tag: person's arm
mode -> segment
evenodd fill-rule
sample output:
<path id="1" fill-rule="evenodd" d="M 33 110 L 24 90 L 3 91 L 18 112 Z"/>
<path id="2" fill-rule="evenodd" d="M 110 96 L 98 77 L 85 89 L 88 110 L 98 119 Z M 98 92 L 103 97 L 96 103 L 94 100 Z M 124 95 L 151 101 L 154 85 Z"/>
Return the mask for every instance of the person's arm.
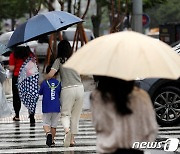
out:
<path id="1" fill-rule="evenodd" d="M 46 75 L 45 76 L 46 81 L 47 80 L 52 78 L 55 74 L 57 71 L 55 69 L 51 69 L 51 71 Z"/>
<path id="2" fill-rule="evenodd" d="M 14 55 L 15 54 L 11 53 L 9 59 L 9 70 L 13 72 L 15 67 L 15 64 Z"/>
<path id="3" fill-rule="evenodd" d="M 14 65 L 9 65 L 9 70 L 13 72 L 15 67 Z"/>
<path id="4" fill-rule="evenodd" d="M 56 59 L 51 68 L 51 71 L 46 75 L 45 76 L 46 81 L 47 80 L 52 78 L 55 74 L 57 71 L 58 69 L 59 71 L 60 64 L 59 59 Z"/>

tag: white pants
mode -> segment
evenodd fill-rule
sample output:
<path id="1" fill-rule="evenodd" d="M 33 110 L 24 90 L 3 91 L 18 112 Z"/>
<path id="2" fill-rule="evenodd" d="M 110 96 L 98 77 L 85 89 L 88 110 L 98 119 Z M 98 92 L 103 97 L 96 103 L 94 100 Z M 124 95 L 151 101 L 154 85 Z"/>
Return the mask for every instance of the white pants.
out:
<path id="1" fill-rule="evenodd" d="M 61 121 L 64 128 L 70 128 L 71 133 L 73 134 L 77 134 L 78 132 L 78 128 L 80 116 L 82 111 L 84 95 L 84 89 L 83 85 L 77 85 L 79 86 L 70 87 L 63 89 L 62 88 L 61 94 L 61 98 L 60 96 L 61 102 Z"/>

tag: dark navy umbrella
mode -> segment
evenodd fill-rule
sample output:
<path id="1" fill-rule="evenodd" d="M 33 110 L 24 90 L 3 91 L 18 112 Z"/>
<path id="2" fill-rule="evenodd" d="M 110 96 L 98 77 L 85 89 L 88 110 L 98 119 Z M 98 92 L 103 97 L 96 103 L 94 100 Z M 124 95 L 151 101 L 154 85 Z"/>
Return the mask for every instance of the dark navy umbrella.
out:
<path id="1" fill-rule="evenodd" d="M 73 25 L 83 21 L 83 20 L 79 18 L 74 15 L 64 11 L 50 11 L 52 12 L 42 13 L 44 14 L 39 14 L 29 19 L 24 23 L 17 27 L 10 39 L 7 46 L 10 47 L 24 43 L 29 41 L 32 40 L 38 39 L 38 37 L 45 34 L 49 34 L 53 32 L 65 29 Z"/>

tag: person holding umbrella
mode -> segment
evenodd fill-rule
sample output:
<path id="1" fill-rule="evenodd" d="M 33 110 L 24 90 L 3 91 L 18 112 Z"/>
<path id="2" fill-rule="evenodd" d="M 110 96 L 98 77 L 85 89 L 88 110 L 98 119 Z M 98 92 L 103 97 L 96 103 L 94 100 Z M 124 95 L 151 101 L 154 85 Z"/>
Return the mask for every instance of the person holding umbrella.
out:
<path id="1" fill-rule="evenodd" d="M 19 95 L 18 82 L 18 78 L 20 70 L 21 67 L 27 58 L 33 56 L 33 54 L 30 50 L 28 46 L 27 47 L 23 46 L 18 46 L 13 48 L 13 52 L 10 54 L 9 61 L 9 70 L 13 72 L 12 83 L 13 101 L 13 106 L 15 113 L 15 117 L 14 115 L 13 121 L 20 121 L 19 114 L 21 107 L 21 101 Z M 34 124 L 35 123 L 34 114 L 30 114 L 30 124 Z"/>
<path id="2" fill-rule="evenodd" d="M 66 29 L 69 27 L 70 27 L 75 24 L 77 24 L 82 22 L 84 21 L 80 18 L 70 13 L 63 11 L 52 11 L 40 14 L 39 14 L 29 19 L 25 22 L 17 27 L 14 31 L 9 41 L 8 42 L 7 47 L 10 48 L 14 46 L 21 45 L 19 44 L 25 43 L 31 40 L 35 40 L 42 36 L 42 35 L 46 35 L 52 33 Z M 81 106 L 80 105 L 78 112 L 79 116 L 74 120 L 77 121 L 80 119 L 78 118 L 80 115 L 79 110 L 81 110 Z M 37 81 L 38 74 L 36 72 L 35 77 L 35 81 Z M 14 119 L 19 120 L 18 116 L 19 116 L 17 111 L 17 118 L 16 115 Z M 80 84 L 82 85 L 78 77 L 78 87 Z M 35 103 L 37 96 L 36 94 L 33 102 Z M 32 112 L 34 112 L 35 107 L 34 105 L 31 111 Z M 76 86 L 77 85 L 76 83 L 77 82 L 73 83 L 73 88 L 75 83 Z M 28 102 L 29 103 L 25 105 L 29 106 L 28 104 L 32 104 Z M 70 57 L 63 57 L 65 59 Z M 55 72 L 54 74 L 50 77 L 54 76 Z M 18 111 L 19 109 L 21 107 L 18 107 Z M 14 69 L 13 67 L 12 71 Z M 58 59 L 57 62 L 59 61 Z M 29 94 L 30 95 L 33 93 Z"/>
<path id="3" fill-rule="evenodd" d="M 58 45 L 58 53 L 57 58 L 53 64 L 51 71 L 47 74 L 46 79 L 49 79 L 53 77 L 55 73 L 59 70 L 59 77 L 56 78 L 61 81 L 62 85 L 61 98 L 60 96 L 61 102 L 61 121 L 65 131 L 64 145 L 65 147 L 74 146 L 75 143 L 74 136 L 78 131 L 78 125 L 82 109 L 83 104 L 84 88 L 79 74 L 75 71 L 71 69 L 62 67 L 62 64 L 66 62 L 71 56 L 73 51 L 72 50 L 69 42 L 65 40 L 62 40 Z"/>
<path id="4" fill-rule="evenodd" d="M 63 66 L 74 70 L 83 75 L 95 75 L 99 82 L 96 90 L 92 93 L 91 98 L 93 122 L 97 133 L 97 149 L 99 153 L 120 153 L 124 154 L 137 153 L 144 153 L 141 151 L 132 149 L 134 142 L 152 141 L 155 139 L 158 129 L 154 110 L 150 98 L 146 92 L 134 86 L 134 80 L 148 78 L 157 78 L 178 79 L 180 75 L 180 58 L 178 54 L 174 53 L 173 49 L 163 42 L 139 33 L 131 31 L 123 31 L 99 37 L 93 40 L 83 47 L 78 50 Z"/>

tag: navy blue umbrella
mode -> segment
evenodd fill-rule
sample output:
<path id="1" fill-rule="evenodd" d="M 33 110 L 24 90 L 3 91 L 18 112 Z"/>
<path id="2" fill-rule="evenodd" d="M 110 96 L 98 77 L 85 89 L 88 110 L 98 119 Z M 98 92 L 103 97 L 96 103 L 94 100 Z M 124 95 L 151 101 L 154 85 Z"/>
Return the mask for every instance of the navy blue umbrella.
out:
<path id="1" fill-rule="evenodd" d="M 45 34 L 49 34 L 53 32 L 65 29 L 73 25 L 83 21 L 83 20 L 77 17 L 76 16 L 64 11 L 50 11 L 52 12 L 42 13 L 44 14 L 39 14 L 29 19 L 24 23 L 17 27 L 10 39 L 7 46 L 10 47 L 24 43 L 29 41 L 32 40 L 38 39 L 38 37 Z"/>

